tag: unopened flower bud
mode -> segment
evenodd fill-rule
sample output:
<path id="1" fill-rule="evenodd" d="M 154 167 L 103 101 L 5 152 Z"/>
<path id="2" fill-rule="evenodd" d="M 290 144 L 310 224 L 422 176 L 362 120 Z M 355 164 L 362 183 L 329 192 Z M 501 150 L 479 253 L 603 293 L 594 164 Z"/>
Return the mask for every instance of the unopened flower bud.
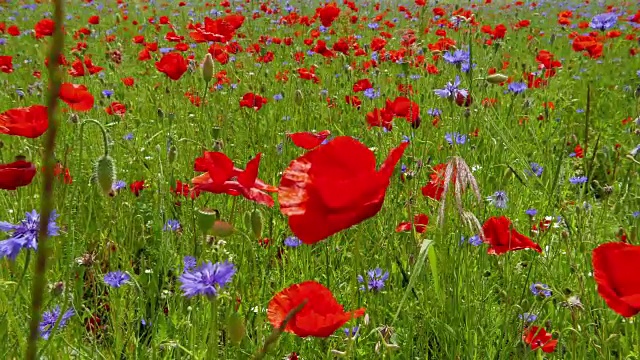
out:
<path id="1" fill-rule="evenodd" d="M 116 179 L 116 171 L 113 159 L 109 155 L 104 155 L 98 159 L 95 165 L 95 176 L 97 181 L 100 188 L 104 194 L 109 194 Z"/>
<path id="2" fill-rule="evenodd" d="M 229 338 L 232 344 L 239 345 L 245 336 L 246 332 L 246 328 L 244 322 L 242 318 L 239 314 L 234 312 L 231 315 L 228 322 Z"/>
<path id="3" fill-rule="evenodd" d="M 507 76 L 499 73 L 495 73 L 488 76 L 487 75 L 486 81 L 492 84 L 499 84 L 505 82 L 508 78 Z"/>
<path id="4" fill-rule="evenodd" d="M 296 90 L 294 98 L 294 103 L 295 101 L 296 105 L 301 106 L 303 105 L 303 101 L 304 99 L 302 91 L 298 89 L 299 90 Z"/>
<path id="5" fill-rule="evenodd" d="M 207 53 L 204 58 L 204 60 L 202 64 L 202 75 L 205 82 L 205 83 L 209 83 L 213 77 L 214 73 L 214 63 L 212 57 L 210 53 Z"/>
<path id="6" fill-rule="evenodd" d="M 256 239 L 260 239 L 262 236 L 263 224 L 264 222 L 262 214 L 260 210 L 256 209 L 252 211 L 251 216 L 251 228 Z"/>

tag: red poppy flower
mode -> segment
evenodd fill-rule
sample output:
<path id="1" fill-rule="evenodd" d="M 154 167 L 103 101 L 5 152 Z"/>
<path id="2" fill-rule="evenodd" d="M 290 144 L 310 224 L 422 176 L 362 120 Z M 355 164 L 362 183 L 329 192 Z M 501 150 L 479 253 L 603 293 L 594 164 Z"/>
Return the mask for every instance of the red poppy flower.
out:
<path id="1" fill-rule="evenodd" d="M 183 74 L 187 71 L 187 63 L 185 59 L 182 55 L 178 53 L 173 52 L 163 55 L 159 62 L 155 62 L 156 69 L 161 72 L 166 74 L 170 79 L 175 80 L 179 80 Z"/>
<path id="2" fill-rule="evenodd" d="M 7 190 L 14 190 L 20 187 L 29 185 L 32 181 L 36 173 L 36 167 L 31 163 L 23 160 L 19 160 L 15 162 L 7 164 L 0 164 L 0 189 Z"/>
<path id="3" fill-rule="evenodd" d="M 417 233 L 425 233 L 429 220 L 428 216 L 424 214 L 418 214 L 414 216 L 413 223 L 407 221 L 399 223 L 395 230 L 397 232 L 406 232 L 411 231 L 413 225 L 414 226 Z"/>
<path id="4" fill-rule="evenodd" d="M 44 37 L 53 35 L 55 27 L 55 24 L 53 20 L 49 19 L 42 19 L 36 24 L 34 28 L 35 32 L 35 36 L 39 39 Z"/>
<path id="5" fill-rule="evenodd" d="M 631 317 L 640 312 L 640 281 L 638 281 L 637 273 L 638 263 L 640 263 L 640 246 L 636 246 L 621 242 L 614 242 L 601 245 L 594 249 L 592 255 L 592 263 L 594 270 L 594 278 L 598 286 L 598 293 L 605 301 L 610 308 L 619 314 L 626 317 Z"/>
<path id="6" fill-rule="evenodd" d="M 37 138 L 47 131 L 49 122 L 48 121 L 47 107 L 40 105 L 34 105 L 27 107 L 10 109 L 0 114 L 0 134 L 4 134 L 32 138 Z"/>
<path id="7" fill-rule="evenodd" d="M 439 164 L 433 167 L 433 171 L 430 175 L 430 181 L 421 189 L 423 196 L 431 198 L 439 202 L 444 192 L 445 178 L 445 173 L 447 164 Z M 451 175 L 452 183 L 455 184 L 455 176 Z"/>
<path id="8" fill-rule="evenodd" d="M 540 348 L 546 353 L 550 353 L 554 352 L 558 342 L 558 340 L 552 340 L 552 335 L 543 328 L 541 328 L 534 326 L 525 329 L 523 336 L 523 341 L 530 346 L 532 350 L 536 350 Z"/>
<path id="9" fill-rule="evenodd" d="M 77 111 L 88 111 L 92 109 L 95 101 L 93 96 L 84 85 L 75 84 L 67 83 L 63 83 L 60 88 L 59 96 L 61 100 L 68 104 L 71 109 Z"/>
<path id="10" fill-rule="evenodd" d="M 88 20 L 88 23 L 92 25 L 98 25 L 100 22 L 100 17 L 96 15 L 92 15 L 94 16 L 90 16 Z"/>
<path id="11" fill-rule="evenodd" d="M 357 92 L 361 92 L 373 87 L 369 79 L 360 79 L 362 80 L 358 80 L 353 86 L 352 90 L 357 93 Z"/>
<path id="12" fill-rule="evenodd" d="M 289 167 L 284 171 L 278 191 L 279 195 L 280 211 L 289 218 L 289 225 L 294 234 L 305 243 L 313 244 L 376 215 L 382 206 L 392 173 L 409 143 L 405 142 L 392 150 L 378 172 L 376 168 L 376 159 L 374 153 L 364 145 L 351 137 L 341 136 L 303 155 L 290 163 Z"/>
<path id="13" fill-rule="evenodd" d="M 311 336 L 324 338 L 328 337 L 350 320 L 364 315 L 366 309 L 362 308 L 351 312 L 345 312 L 343 306 L 339 304 L 329 289 L 321 284 L 314 281 L 307 281 L 291 286 L 277 293 L 270 301 L 267 310 L 267 316 L 271 324 L 277 328 L 281 326 L 288 313 L 295 309 L 306 301 L 301 310 L 292 317 L 285 327 L 285 331 L 301 337 Z"/>
<path id="14" fill-rule="evenodd" d="M 15 37 L 16 37 L 20 35 L 20 31 L 17 25 L 12 25 L 7 29 L 7 33 L 12 36 Z"/>
<path id="15" fill-rule="evenodd" d="M 124 116 L 127 110 L 125 105 L 119 102 L 112 102 L 109 106 L 105 108 L 105 110 L 109 115 L 113 115 Z"/>
<path id="16" fill-rule="evenodd" d="M 304 149 L 309 150 L 313 149 L 321 145 L 327 138 L 330 134 L 330 130 L 324 130 L 317 133 L 309 132 L 301 132 L 289 134 L 288 135 L 296 146 Z"/>
<path id="17" fill-rule="evenodd" d="M 0 71 L 8 74 L 13 72 L 12 56 L 0 56 Z"/>
<path id="18" fill-rule="evenodd" d="M 267 99 L 257 94 L 251 93 L 245 93 L 239 103 L 241 107 L 245 107 L 252 108 L 257 111 L 260 110 L 263 105 L 267 103 Z"/>
<path id="19" fill-rule="evenodd" d="M 259 164 L 261 159 L 261 153 L 257 154 L 253 159 L 248 162 L 245 170 L 235 167 L 231 159 L 221 152 L 205 152 L 203 156 L 195 160 L 194 170 L 198 172 L 204 172 L 204 174 L 197 176 L 191 182 L 195 185 L 194 190 L 203 191 L 219 194 L 223 193 L 233 196 L 237 196 L 241 195 L 248 199 L 270 207 L 274 206 L 274 199 L 267 193 L 276 192 L 277 188 L 266 184 L 261 180 L 257 178 Z"/>
<path id="20" fill-rule="evenodd" d="M 138 180 L 140 181 L 136 181 L 130 184 L 130 189 L 133 194 L 137 197 L 139 196 L 141 191 L 146 187 L 145 184 L 145 180 Z"/>
<path id="21" fill-rule="evenodd" d="M 541 247 L 526 236 L 517 232 L 512 226 L 511 220 L 504 216 L 498 217 L 491 217 L 483 224 L 484 242 L 490 244 L 490 246 L 486 253 L 498 255 L 511 251 L 526 249 L 532 249 L 540 253 L 542 252 Z"/>
<path id="22" fill-rule="evenodd" d="M 334 4 L 329 4 L 318 10 L 318 14 L 320 18 L 322 25 L 326 27 L 330 27 L 335 19 L 340 15 L 340 9 Z"/>
<path id="23" fill-rule="evenodd" d="M 420 115 L 419 105 L 405 97 L 397 97 L 393 102 L 387 99 L 386 102 L 386 107 L 385 107 L 388 112 L 393 113 L 397 117 L 405 118 L 408 122 L 415 123 L 419 121 Z"/>
<path id="24" fill-rule="evenodd" d="M 134 86 L 134 82 L 135 82 L 133 77 L 126 77 L 121 79 L 122 82 L 125 86 L 130 87 Z"/>

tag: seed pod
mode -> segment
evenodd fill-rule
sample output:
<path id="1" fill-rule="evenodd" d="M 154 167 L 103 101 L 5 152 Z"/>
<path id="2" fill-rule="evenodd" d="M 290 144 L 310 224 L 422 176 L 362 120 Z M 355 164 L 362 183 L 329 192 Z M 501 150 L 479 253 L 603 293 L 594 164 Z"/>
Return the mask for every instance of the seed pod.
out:
<path id="1" fill-rule="evenodd" d="M 199 227 L 202 232 L 207 233 L 213 228 L 215 221 L 219 220 L 219 212 L 216 210 L 202 209 L 197 211 L 197 222 Z"/>
<path id="2" fill-rule="evenodd" d="M 214 63 L 212 57 L 210 53 L 206 53 L 202 66 L 202 75 L 205 82 L 205 83 L 209 83 L 211 80 L 214 74 Z"/>
<path id="3" fill-rule="evenodd" d="M 219 237 L 226 237 L 232 235 L 235 231 L 234 226 L 229 223 L 223 221 L 217 220 L 216 220 L 213 225 L 212 230 L 212 235 Z"/>
<path id="4" fill-rule="evenodd" d="M 167 158 L 168 156 L 168 159 L 169 163 L 173 163 L 175 161 L 177 154 L 177 148 L 175 145 L 171 145 L 169 148 Z"/>
<path id="5" fill-rule="evenodd" d="M 299 106 L 302 106 L 303 104 L 304 97 L 302 91 L 298 89 L 299 90 L 296 90 L 294 98 L 294 102 Z"/>
<path id="6" fill-rule="evenodd" d="M 251 214 L 251 228 L 256 239 L 260 239 L 262 236 L 263 224 L 264 222 L 262 214 L 260 210 L 259 209 L 255 209 Z"/>
<path id="7" fill-rule="evenodd" d="M 104 155 L 98 159 L 95 165 L 95 177 L 101 190 L 102 190 L 104 194 L 108 194 L 111 192 L 114 181 L 115 183 L 116 172 L 115 165 L 113 160 L 109 155 Z"/>

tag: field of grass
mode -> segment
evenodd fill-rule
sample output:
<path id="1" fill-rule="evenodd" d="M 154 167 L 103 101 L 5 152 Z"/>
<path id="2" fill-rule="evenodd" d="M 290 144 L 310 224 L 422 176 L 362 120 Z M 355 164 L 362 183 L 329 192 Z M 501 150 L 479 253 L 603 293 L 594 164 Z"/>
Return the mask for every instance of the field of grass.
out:
<path id="1" fill-rule="evenodd" d="M 116 1 L 12 1 L 0 1 L 0 340 L 1 358 L 160 359 L 640 359 L 640 241 L 637 234 L 640 221 L 640 13 L 633 2 L 501 2 L 365 1 Z"/>

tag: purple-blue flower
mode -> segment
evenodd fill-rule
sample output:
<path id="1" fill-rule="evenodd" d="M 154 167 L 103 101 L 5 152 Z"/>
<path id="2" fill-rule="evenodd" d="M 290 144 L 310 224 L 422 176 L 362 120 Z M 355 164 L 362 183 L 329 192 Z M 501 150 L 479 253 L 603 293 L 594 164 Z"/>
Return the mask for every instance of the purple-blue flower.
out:
<path id="1" fill-rule="evenodd" d="M 196 267 L 197 263 L 195 257 L 191 256 L 185 256 L 183 259 L 183 264 L 184 268 L 183 272 L 187 272 L 190 271 Z"/>
<path id="2" fill-rule="evenodd" d="M 442 98 L 448 98 L 452 100 L 456 97 L 459 92 L 465 99 L 468 94 L 468 91 L 464 89 L 459 89 L 461 81 L 459 76 L 456 76 L 455 81 L 452 83 L 450 82 L 446 84 L 444 88 L 434 90 L 435 94 Z"/>
<path id="3" fill-rule="evenodd" d="M 473 246 L 477 246 L 475 247 L 482 245 L 483 242 L 481 237 L 478 235 L 473 235 L 468 239 L 468 243 Z"/>
<path id="4" fill-rule="evenodd" d="M 529 173 L 539 177 L 542 175 L 544 168 L 537 163 L 533 162 L 531 162 L 530 165 L 531 169 Z"/>
<path id="5" fill-rule="evenodd" d="M 532 284 L 530 287 L 530 291 L 536 296 L 547 298 L 551 296 L 552 292 L 548 285 L 537 282 L 537 283 Z"/>
<path id="6" fill-rule="evenodd" d="M 508 198 L 505 192 L 500 190 L 496 191 L 493 195 L 488 197 L 487 200 L 491 203 L 497 208 L 503 209 L 507 207 L 507 204 Z"/>
<path id="7" fill-rule="evenodd" d="M 179 221 L 174 219 L 168 219 L 166 223 L 163 228 L 163 231 L 168 231 L 173 232 L 177 231 L 181 229 L 181 225 Z"/>
<path id="8" fill-rule="evenodd" d="M 217 296 L 219 290 L 229 283 L 236 272 L 236 267 L 231 263 L 227 261 L 223 263 L 216 263 L 206 262 L 192 270 L 186 271 L 181 275 L 179 279 L 182 284 L 181 287 L 186 297 L 190 298 L 197 295 L 204 295 L 211 298 Z"/>
<path id="9" fill-rule="evenodd" d="M 445 52 L 444 56 L 443 54 L 443 59 L 447 62 L 451 64 L 460 65 L 464 63 L 468 63 L 470 58 L 470 54 L 468 51 L 460 50 L 455 50 L 453 53 L 449 51 Z"/>
<path id="10" fill-rule="evenodd" d="M 120 271 L 115 271 L 105 274 L 103 279 L 105 283 L 114 288 L 118 288 L 125 284 L 129 282 L 130 278 L 130 277 L 127 273 Z"/>
<path id="11" fill-rule="evenodd" d="M 534 208 L 530 208 L 525 211 L 525 214 L 530 215 L 528 216 L 533 217 L 537 214 L 537 210 Z"/>
<path id="12" fill-rule="evenodd" d="M 6 257 L 14 261 L 21 249 L 30 249 L 37 250 L 37 245 L 40 222 L 40 216 L 35 209 L 31 212 L 27 212 L 24 220 L 17 224 L 12 224 L 4 221 L 0 221 L 0 232 L 12 232 L 11 237 L 3 241 L 0 241 L 0 258 Z M 56 222 L 58 215 L 54 210 L 50 214 L 48 226 L 48 236 L 55 236 L 59 235 L 59 228 Z"/>
<path id="13" fill-rule="evenodd" d="M 514 94 L 520 94 L 524 92 L 527 88 L 528 87 L 526 83 L 520 82 L 513 82 L 508 85 L 508 91 Z"/>
<path id="14" fill-rule="evenodd" d="M 371 291 L 379 291 L 383 289 L 385 285 L 385 281 L 388 279 L 389 275 L 388 271 L 383 272 L 383 270 L 379 268 L 375 268 L 367 272 L 367 289 Z M 358 282 L 362 283 L 366 282 L 362 275 L 358 275 L 357 278 Z M 361 290 L 365 289 L 364 285 Z"/>
<path id="15" fill-rule="evenodd" d="M 589 25 L 593 29 L 604 31 L 610 29 L 616 25 L 617 21 L 617 15 L 614 13 L 606 13 L 604 14 L 600 14 L 593 17 Z"/>
<path id="16" fill-rule="evenodd" d="M 302 241 L 298 238 L 295 236 L 290 236 L 286 238 L 285 237 L 284 244 L 285 246 L 292 247 L 297 247 L 301 245 L 302 243 Z"/>
<path id="17" fill-rule="evenodd" d="M 60 317 L 61 312 L 60 306 L 57 306 L 54 310 L 42 313 L 42 319 L 39 325 L 39 329 L 40 335 L 45 340 L 49 339 L 50 335 L 53 330 L 54 326 Z M 68 319 L 75 315 L 75 311 L 71 308 L 65 312 L 59 322 L 57 328 L 59 330 L 63 329 L 67 325 Z"/>
<path id="18" fill-rule="evenodd" d="M 529 324 L 535 322 L 536 318 L 537 320 L 537 315 L 535 314 L 525 312 L 525 313 L 518 315 L 519 319 L 523 320 L 524 322 Z"/>
<path id="19" fill-rule="evenodd" d="M 459 144 L 461 145 L 466 143 L 467 137 L 466 135 L 458 133 L 459 132 L 454 132 L 452 133 L 446 133 L 445 136 L 445 140 L 451 145 L 455 144 Z"/>
<path id="20" fill-rule="evenodd" d="M 568 181 L 572 184 L 583 184 L 587 182 L 588 178 L 585 176 L 579 176 L 577 177 L 571 177 Z"/>

